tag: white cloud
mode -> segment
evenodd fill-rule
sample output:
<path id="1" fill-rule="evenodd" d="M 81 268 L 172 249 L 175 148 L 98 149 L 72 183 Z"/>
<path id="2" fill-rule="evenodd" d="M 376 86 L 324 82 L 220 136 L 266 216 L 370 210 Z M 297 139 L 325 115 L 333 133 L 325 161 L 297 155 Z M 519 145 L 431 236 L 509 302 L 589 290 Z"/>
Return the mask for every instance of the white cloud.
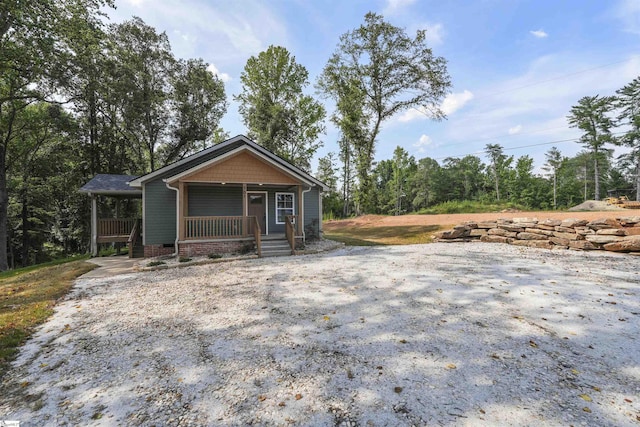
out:
<path id="1" fill-rule="evenodd" d="M 424 153 L 427 146 L 433 145 L 433 140 L 428 135 L 424 134 L 422 134 L 418 141 L 419 142 L 413 143 L 413 147 L 417 148 L 419 153 Z"/>
<path id="2" fill-rule="evenodd" d="M 533 31 L 530 31 L 530 35 L 531 34 L 537 38 L 544 38 L 548 37 L 548 33 L 541 29 Z"/>
<path id="3" fill-rule="evenodd" d="M 640 3 L 636 0 L 621 0 L 616 7 L 614 13 L 616 18 L 623 22 L 623 30 L 630 33 L 636 34 L 640 34 Z"/>
<path id="4" fill-rule="evenodd" d="M 508 134 L 510 135 L 514 135 L 520 133 L 522 129 L 522 125 L 518 124 L 517 126 L 509 128 L 508 130 Z"/>
<path id="5" fill-rule="evenodd" d="M 411 5 L 417 1 L 415 0 L 387 0 L 387 4 L 385 8 L 384 7 L 383 15 L 387 14 L 391 14 L 401 9 Z"/>
<path id="6" fill-rule="evenodd" d="M 468 90 L 464 90 L 464 91 L 460 93 L 456 93 L 448 94 L 441 105 L 441 109 L 446 115 L 450 115 L 464 107 L 468 102 L 474 98 L 474 94 Z"/>
<path id="7" fill-rule="evenodd" d="M 221 81 L 226 82 L 230 81 L 231 79 L 230 75 L 226 73 L 221 73 L 213 63 L 212 63 L 208 65 L 207 70 L 218 77 Z"/>
<path id="8" fill-rule="evenodd" d="M 452 114 L 460 109 L 474 97 L 473 93 L 465 89 L 463 92 L 459 93 L 448 94 L 445 98 L 440 106 L 440 108 L 447 116 Z M 418 107 L 406 111 L 398 117 L 398 121 L 402 123 L 410 122 L 416 120 L 422 120 L 433 117 L 433 114 L 427 109 L 423 107 Z"/>
<path id="9" fill-rule="evenodd" d="M 427 43 L 431 46 L 437 46 L 443 44 L 444 29 L 443 25 L 439 23 L 435 24 L 426 24 L 426 33 L 425 35 Z"/>
<path id="10" fill-rule="evenodd" d="M 146 0 L 127 0 L 128 3 L 136 7 L 138 7 L 142 5 L 145 1 Z"/>

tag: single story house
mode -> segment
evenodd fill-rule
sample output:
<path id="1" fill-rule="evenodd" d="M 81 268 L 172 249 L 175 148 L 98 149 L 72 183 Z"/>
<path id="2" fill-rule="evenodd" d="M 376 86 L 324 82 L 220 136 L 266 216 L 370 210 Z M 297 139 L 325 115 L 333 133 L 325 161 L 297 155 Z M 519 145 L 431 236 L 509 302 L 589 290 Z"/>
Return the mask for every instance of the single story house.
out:
<path id="1" fill-rule="evenodd" d="M 99 242 L 127 242 L 130 247 L 129 254 L 147 257 L 172 254 L 187 256 L 255 250 L 260 256 L 283 251 L 289 254 L 307 239 L 319 238 L 322 231 L 322 192 L 328 189 L 325 184 L 244 136 L 240 135 L 140 177 L 121 175 L 98 175 L 79 190 L 92 197 L 92 229 L 91 244 L 93 256 L 97 255 Z M 98 196 L 136 197 L 142 199 L 141 219 L 131 218 L 97 218 Z"/>

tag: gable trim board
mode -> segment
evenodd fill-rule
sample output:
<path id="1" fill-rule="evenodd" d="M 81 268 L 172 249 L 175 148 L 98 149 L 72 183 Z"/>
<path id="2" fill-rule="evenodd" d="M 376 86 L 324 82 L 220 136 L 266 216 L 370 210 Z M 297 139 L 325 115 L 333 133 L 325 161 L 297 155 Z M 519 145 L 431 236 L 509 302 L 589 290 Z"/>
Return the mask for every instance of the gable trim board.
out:
<path id="1" fill-rule="evenodd" d="M 283 170 L 287 170 L 292 175 L 312 186 L 319 186 L 325 191 L 329 190 L 328 186 L 295 166 L 260 146 L 243 135 L 239 135 L 221 143 L 173 163 L 150 173 L 139 177 L 129 182 L 130 187 L 140 188 L 144 183 L 162 176 L 166 176 L 171 170 L 187 164 L 207 155 L 214 154 L 219 151 L 222 151 L 232 145 L 239 142 L 243 143 L 246 147 L 251 149 L 260 157 L 273 163 Z M 223 157 L 224 153 L 222 154 L 215 157 Z"/>
<path id="2" fill-rule="evenodd" d="M 177 181 L 181 180 L 188 181 L 189 176 L 194 176 L 212 166 L 220 163 L 221 167 L 224 162 L 229 161 L 233 158 L 240 155 L 244 152 L 249 152 L 259 161 L 271 166 L 292 179 L 294 181 L 286 182 L 241 182 L 248 184 L 296 184 L 300 181 L 308 186 L 315 186 L 315 184 L 299 174 L 294 174 L 272 160 L 260 155 L 257 151 L 247 146 L 242 146 L 228 152 L 192 167 L 182 172 L 164 179 L 166 183 L 173 184 Z M 194 181 L 197 182 L 212 182 L 208 180 L 203 181 Z M 220 182 L 226 182 L 221 180 Z M 231 181 L 237 183 L 237 181 Z"/>

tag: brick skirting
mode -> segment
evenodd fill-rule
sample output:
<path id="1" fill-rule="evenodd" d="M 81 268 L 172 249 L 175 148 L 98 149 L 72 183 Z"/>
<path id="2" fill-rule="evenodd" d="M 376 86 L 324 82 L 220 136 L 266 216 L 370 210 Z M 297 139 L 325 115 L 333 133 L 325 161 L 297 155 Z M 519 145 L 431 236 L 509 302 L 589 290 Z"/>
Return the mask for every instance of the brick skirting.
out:
<path id="1" fill-rule="evenodd" d="M 144 257 L 147 258 L 166 255 L 170 255 L 174 253 L 174 246 L 166 247 L 160 244 L 161 245 L 144 245 Z"/>
<path id="2" fill-rule="evenodd" d="M 242 252 L 246 246 L 251 246 L 253 251 L 254 242 L 252 241 L 242 240 L 244 241 L 222 241 L 200 242 L 179 243 L 179 256 L 200 256 L 212 254 L 225 254 Z"/>

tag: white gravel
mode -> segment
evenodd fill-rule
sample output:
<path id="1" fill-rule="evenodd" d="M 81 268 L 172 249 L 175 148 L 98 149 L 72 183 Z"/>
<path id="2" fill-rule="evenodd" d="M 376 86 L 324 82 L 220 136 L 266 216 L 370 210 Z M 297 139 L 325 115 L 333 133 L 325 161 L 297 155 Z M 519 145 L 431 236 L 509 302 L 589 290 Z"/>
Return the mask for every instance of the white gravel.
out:
<path id="1" fill-rule="evenodd" d="M 423 425 L 639 426 L 640 422 L 640 289 L 639 258 L 605 253 L 537 250 L 506 245 L 444 244 L 344 249 L 320 255 L 247 260 L 78 281 L 74 291 L 22 351 L 0 389 L 0 420 L 20 420 L 22 426 L 65 425 L 320 425 L 368 426 Z"/>

